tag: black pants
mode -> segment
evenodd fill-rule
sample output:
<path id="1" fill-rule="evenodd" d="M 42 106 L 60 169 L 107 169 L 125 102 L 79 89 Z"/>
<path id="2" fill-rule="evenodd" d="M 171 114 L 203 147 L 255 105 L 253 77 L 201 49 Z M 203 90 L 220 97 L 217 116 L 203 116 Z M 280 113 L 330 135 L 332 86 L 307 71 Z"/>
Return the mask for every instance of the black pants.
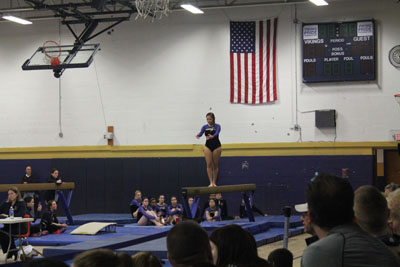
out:
<path id="1" fill-rule="evenodd" d="M 39 233 L 41 230 L 41 224 L 34 224 L 30 226 L 30 233 L 31 235 L 37 233 Z"/>
<path id="2" fill-rule="evenodd" d="M 6 225 L 1 229 L 3 232 L 0 231 L 0 243 L 4 254 L 5 252 L 6 254 L 10 239 L 8 235 L 10 225 Z M 20 228 L 20 234 L 26 234 L 27 230 L 27 228 L 26 223 L 22 223 L 19 225 L 20 224 L 15 224 L 11 225 L 11 234 L 14 235 L 18 235 L 19 233 L 19 226 Z M 11 241 L 11 243 L 10 250 L 15 248 L 14 238 L 12 236 Z"/>
<path id="3" fill-rule="evenodd" d="M 8 234 L 7 234 L 2 231 L 8 232 L 8 229 L 3 228 L 1 232 L 0 230 L 0 242 L 2 249 L 3 253 L 7 253 L 7 251 L 10 239 Z M 15 246 L 14 239 L 12 236 L 11 241 L 10 251 L 12 249 L 13 249 L 17 248 Z"/>
<path id="4" fill-rule="evenodd" d="M 49 226 L 45 227 L 45 229 L 41 229 L 44 231 L 45 230 L 49 231 L 49 233 L 53 233 L 60 229 L 64 228 L 60 226 L 51 225 L 47 225 Z"/>

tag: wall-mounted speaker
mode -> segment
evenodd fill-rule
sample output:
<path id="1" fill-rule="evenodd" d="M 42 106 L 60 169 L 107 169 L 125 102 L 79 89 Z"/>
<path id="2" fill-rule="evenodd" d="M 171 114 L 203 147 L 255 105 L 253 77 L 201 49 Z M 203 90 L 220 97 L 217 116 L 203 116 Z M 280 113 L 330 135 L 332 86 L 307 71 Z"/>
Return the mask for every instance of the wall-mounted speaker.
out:
<path id="1" fill-rule="evenodd" d="M 315 126 L 318 128 L 335 128 L 336 126 L 336 110 L 316 110 L 315 113 Z"/>

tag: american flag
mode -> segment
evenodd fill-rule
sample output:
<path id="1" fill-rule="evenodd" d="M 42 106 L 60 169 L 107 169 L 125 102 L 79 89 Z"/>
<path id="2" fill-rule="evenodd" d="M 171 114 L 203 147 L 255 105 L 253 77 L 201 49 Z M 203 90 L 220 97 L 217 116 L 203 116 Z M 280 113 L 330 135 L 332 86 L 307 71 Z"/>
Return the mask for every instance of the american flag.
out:
<path id="1" fill-rule="evenodd" d="M 277 100 L 276 75 L 276 44 L 277 18 L 260 21 L 230 22 L 230 78 L 231 88 L 230 103 L 260 104 L 275 101 Z"/>

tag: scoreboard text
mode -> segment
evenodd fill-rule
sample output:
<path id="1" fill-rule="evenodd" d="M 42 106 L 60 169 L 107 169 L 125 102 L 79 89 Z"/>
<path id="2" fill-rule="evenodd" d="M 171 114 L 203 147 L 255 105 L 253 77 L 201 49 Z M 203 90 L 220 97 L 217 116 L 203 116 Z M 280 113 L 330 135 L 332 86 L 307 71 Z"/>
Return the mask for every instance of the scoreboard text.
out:
<path id="1" fill-rule="evenodd" d="M 370 80 L 375 80 L 375 45 L 374 20 L 363 21 L 336 23 L 302 24 L 303 36 L 303 82 L 355 81 Z"/>

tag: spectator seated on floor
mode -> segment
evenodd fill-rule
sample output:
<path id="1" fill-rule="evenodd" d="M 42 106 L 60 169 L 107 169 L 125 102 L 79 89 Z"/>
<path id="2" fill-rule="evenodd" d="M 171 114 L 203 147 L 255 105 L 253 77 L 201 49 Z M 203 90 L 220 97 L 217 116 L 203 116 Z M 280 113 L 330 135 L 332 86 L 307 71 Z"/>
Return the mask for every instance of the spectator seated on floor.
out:
<path id="1" fill-rule="evenodd" d="M 161 220 L 162 220 L 162 216 L 161 218 L 162 213 L 160 209 L 157 205 L 156 199 L 154 198 L 150 198 L 149 203 L 150 206 L 157 216 L 158 218 L 159 216 L 160 220 L 160 222 L 164 223 Z"/>
<path id="2" fill-rule="evenodd" d="M 42 206 L 40 202 L 39 203 L 36 210 L 35 209 L 35 201 L 33 197 L 29 196 L 28 196 L 24 198 L 24 200 L 27 208 L 27 212 L 32 219 L 33 217 L 33 220 L 30 225 L 30 234 L 31 236 L 35 236 L 39 235 L 42 231 L 41 232 L 41 227 L 40 220 L 37 220 L 42 217 Z"/>
<path id="3" fill-rule="evenodd" d="M 221 210 L 221 219 L 224 220 L 230 220 L 234 218 L 229 216 L 228 215 L 228 208 L 227 201 L 224 199 L 223 198 L 221 193 L 216 193 L 215 196 L 216 203 L 217 205 Z"/>
<path id="4" fill-rule="evenodd" d="M 142 194 L 140 190 L 136 190 L 135 193 L 135 195 L 130 204 L 130 210 L 133 218 L 136 219 L 138 214 L 139 208 L 142 202 Z"/>
<path id="5" fill-rule="evenodd" d="M 167 216 L 168 218 L 167 211 L 168 206 L 165 202 L 165 197 L 164 195 L 160 195 L 158 199 L 158 201 L 157 206 L 160 211 L 160 216 L 162 223 L 163 221 L 166 222 L 167 220 Z"/>
<path id="6" fill-rule="evenodd" d="M 169 205 L 167 210 L 168 216 L 168 224 L 170 224 L 174 225 L 182 219 L 182 215 L 184 210 L 181 204 L 178 203 L 176 196 L 171 196 L 171 205 Z"/>
<path id="7" fill-rule="evenodd" d="M 324 174 L 320 174 L 309 184 L 306 191 L 306 195 L 311 225 L 320 239 L 306 248 L 303 253 L 301 267 L 318 267 L 322 266 L 335 267 L 340 267 L 344 266 L 349 267 L 357 266 L 370 267 L 382 266 L 389 267 L 400 266 L 394 254 L 387 247 L 384 243 L 365 232 L 354 222 L 354 213 L 353 209 L 354 199 L 354 193 L 351 185 L 348 180 L 340 177 Z"/>
<path id="8" fill-rule="evenodd" d="M 216 194 L 212 193 L 213 194 L 209 194 L 209 196 L 208 200 L 204 203 L 202 211 L 202 214 L 204 214 L 207 207 L 208 209 L 209 205 L 209 200 L 212 199 L 216 199 Z"/>
<path id="9" fill-rule="evenodd" d="M 141 226 L 152 225 L 160 226 L 165 225 L 160 222 L 160 217 L 158 217 L 155 211 L 150 207 L 149 203 L 149 199 L 146 197 L 144 197 L 142 203 L 143 204 L 139 207 L 139 211 L 137 215 L 138 222 L 138 226 Z"/>
<path id="10" fill-rule="evenodd" d="M 200 209 L 197 205 L 195 213 L 194 218 L 189 219 L 192 220 L 196 221 L 200 223 L 202 221 Z M 193 196 L 188 198 L 189 211 L 191 211 L 193 206 L 194 200 Z M 183 212 L 183 218 L 184 220 L 188 219 L 186 212 L 187 211 Z"/>
<path id="11" fill-rule="evenodd" d="M 271 266 L 267 261 L 259 257 L 258 254 L 256 242 L 253 236 L 239 226 L 234 224 L 231 224 L 218 228 L 212 232 L 210 236 L 211 246 L 215 252 L 213 253 L 214 257 L 213 262 L 218 266 L 238 266 L 266 267 Z"/>
<path id="12" fill-rule="evenodd" d="M 288 249 L 284 248 L 278 248 L 280 249 L 276 249 L 269 254 L 268 258 L 268 262 L 274 267 L 292 267 L 293 265 L 293 255 Z"/>
<path id="13" fill-rule="evenodd" d="M 52 234 L 58 234 L 62 233 L 66 230 L 67 226 L 67 224 L 65 224 L 59 223 L 58 219 L 55 213 L 57 209 L 57 202 L 53 200 L 49 200 L 47 206 L 47 211 L 44 212 L 41 219 L 41 227 L 42 231 L 47 231 Z"/>
<path id="14" fill-rule="evenodd" d="M 177 267 L 203 267 L 214 266 L 212 263 L 212 257 L 210 244 L 208 234 L 196 221 L 188 220 L 175 225 L 167 234 L 167 241 L 168 259 L 172 266 Z"/>
<path id="15" fill-rule="evenodd" d="M 125 253 L 115 254 L 112 250 L 108 249 L 96 249 L 92 250 L 89 250 L 79 254 L 73 260 L 72 267 L 135 267 L 132 260 L 131 256 Z"/>
<path id="16" fill-rule="evenodd" d="M 134 267 L 161 267 L 163 266 L 160 260 L 154 255 L 150 252 L 139 252 L 132 256 L 133 264 Z"/>
<path id="17" fill-rule="evenodd" d="M 388 223 L 389 217 L 389 212 L 387 200 L 378 189 L 371 185 L 365 185 L 360 187 L 355 191 L 354 206 L 354 210 L 357 223 L 366 232 L 379 239 L 384 243 L 398 256 L 400 255 L 400 241 L 397 235 L 393 235 Z"/>
<path id="18" fill-rule="evenodd" d="M 221 210 L 216 204 L 216 200 L 214 199 L 209 199 L 209 207 L 205 209 L 204 215 L 203 217 L 204 221 L 221 221 Z"/>

